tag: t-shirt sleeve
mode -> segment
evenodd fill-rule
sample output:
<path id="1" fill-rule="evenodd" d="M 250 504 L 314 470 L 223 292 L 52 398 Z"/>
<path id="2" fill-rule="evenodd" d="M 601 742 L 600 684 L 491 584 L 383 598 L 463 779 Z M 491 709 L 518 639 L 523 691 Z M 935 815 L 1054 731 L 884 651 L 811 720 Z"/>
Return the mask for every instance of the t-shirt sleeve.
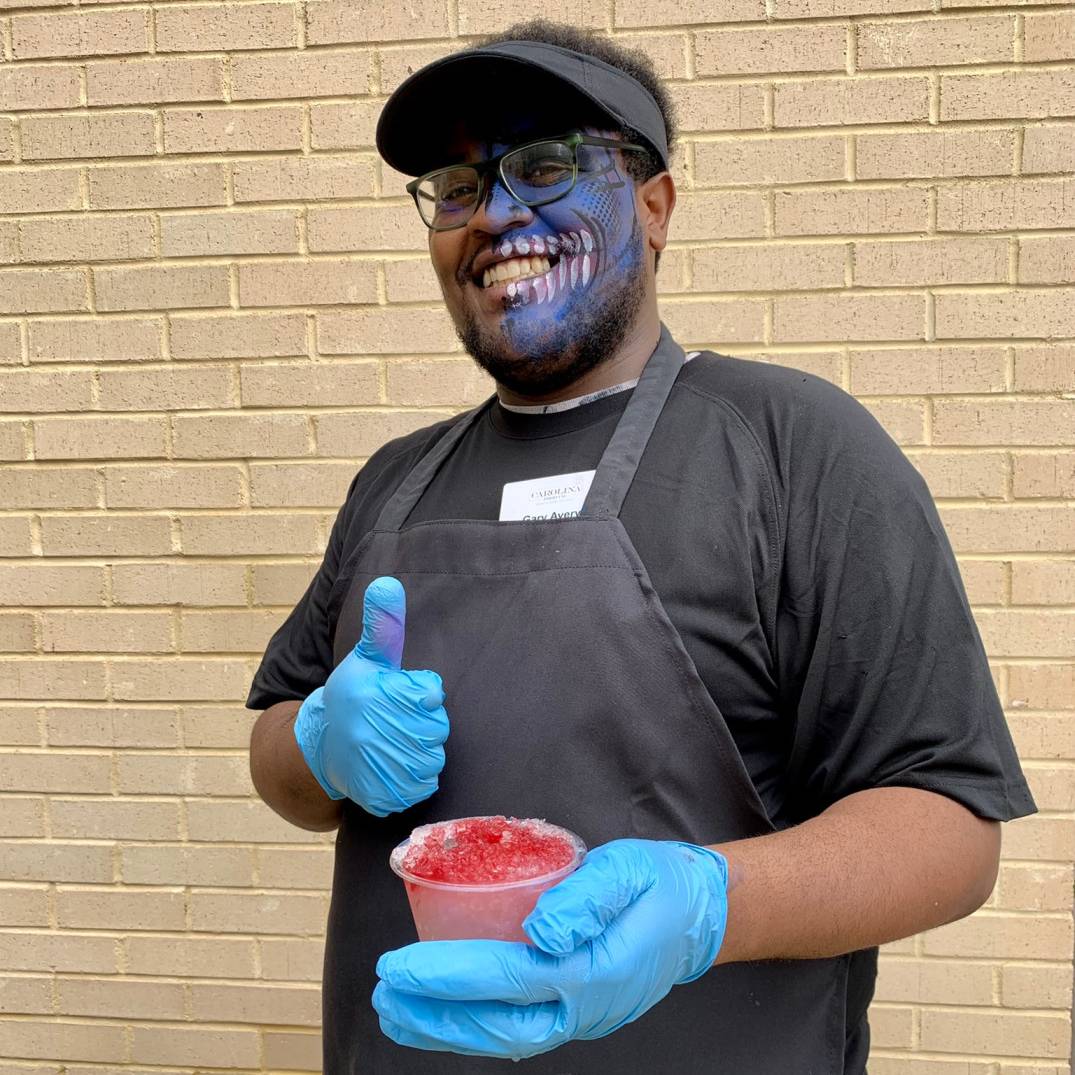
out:
<path id="1" fill-rule="evenodd" d="M 839 799 L 862 789 L 891 786 L 915 787 L 952 797 L 983 818 L 1007 820 L 1034 812 L 1035 806 L 1017 758 L 953 552 L 925 481 L 869 412 L 850 396 L 831 386 L 803 386 L 808 405 L 798 410 L 787 466 L 785 549 L 778 609 L 778 666 L 786 702 L 796 720 L 789 776 L 799 818 L 816 815 Z"/>

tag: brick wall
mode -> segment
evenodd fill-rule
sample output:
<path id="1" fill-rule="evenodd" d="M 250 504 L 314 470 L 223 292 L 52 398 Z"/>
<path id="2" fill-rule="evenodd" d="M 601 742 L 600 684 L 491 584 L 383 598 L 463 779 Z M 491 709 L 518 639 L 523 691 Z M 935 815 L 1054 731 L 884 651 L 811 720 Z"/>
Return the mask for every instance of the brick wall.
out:
<path id="1" fill-rule="evenodd" d="M 306 585 L 351 475 L 380 443 L 482 399 L 491 389 L 457 347 L 424 254 L 425 236 L 397 175 L 378 162 L 371 136 L 383 98 L 415 67 L 511 20 L 479 0 L 143 3 L 0 0 L 0 694 L 0 923 L 0 1074 L 319 1070 L 319 982 L 332 838 L 289 828 L 253 795 L 245 753 L 252 717 L 241 704 L 263 644 Z M 874 1075 L 1058 1075 L 1069 1072 L 1075 769 L 1075 8 L 1061 4 L 968 0 L 547 0 L 541 13 L 606 30 L 648 51 L 672 86 L 686 133 L 675 167 L 681 194 L 660 275 L 665 320 L 683 343 L 808 369 L 848 389 L 875 413 L 927 478 L 952 539 L 1041 815 L 1008 827 L 998 890 L 973 918 L 886 949 L 874 1012 Z"/>

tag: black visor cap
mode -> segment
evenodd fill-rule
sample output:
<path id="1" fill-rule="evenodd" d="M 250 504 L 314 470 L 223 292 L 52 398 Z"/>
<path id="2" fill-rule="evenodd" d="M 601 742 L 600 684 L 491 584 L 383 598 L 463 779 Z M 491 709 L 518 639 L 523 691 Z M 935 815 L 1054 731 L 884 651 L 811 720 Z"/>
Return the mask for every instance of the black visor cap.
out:
<path id="1" fill-rule="evenodd" d="M 634 77 L 594 57 L 543 42 L 509 41 L 453 54 L 416 71 L 397 88 L 386 103 L 378 121 L 375 144 L 384 160 L 397 171 L 414 177 L 452 162 L 453 145 L 462 131 L 492 132 L 506 129 L 521 116 L 534 117 L 551 127 L 541 133 L 563 133 L 575 127 L 607 125 L 634 129 L 668 167 L 668 145 L 663 116 L 653 96 Z"/>

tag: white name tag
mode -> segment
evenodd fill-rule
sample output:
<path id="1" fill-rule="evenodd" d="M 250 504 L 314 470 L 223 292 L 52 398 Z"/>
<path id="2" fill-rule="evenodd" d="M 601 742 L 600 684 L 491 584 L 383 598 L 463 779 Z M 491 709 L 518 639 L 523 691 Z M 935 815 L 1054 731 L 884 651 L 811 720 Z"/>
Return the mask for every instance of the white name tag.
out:
<path id="1" fill-rule="evenodd" d="M 499 519 L 503 521 L 516 520 L 545 520 L 577 517 L 580 512 L 596 471 L 591 470 L 504 484 Z"/>

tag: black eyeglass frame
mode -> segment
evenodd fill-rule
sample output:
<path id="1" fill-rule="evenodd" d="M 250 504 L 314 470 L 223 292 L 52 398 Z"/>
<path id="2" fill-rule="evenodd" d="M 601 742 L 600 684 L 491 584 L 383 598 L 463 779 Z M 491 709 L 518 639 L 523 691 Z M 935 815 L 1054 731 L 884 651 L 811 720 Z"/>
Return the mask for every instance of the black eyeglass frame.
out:
<path id="1" fill-rule="evenodd" d="M 649 147 L 617 140 L 588 135 L 576 130 L 563 135 L 540 138 L 508 149 L 503 153 L 483 161 L 465 162 L 434 170 L 408 182 L 405 188 L 411 196 L 421 219 L 431 231 L 455 230 L 467 224 L 484 200 L 486 193 L 486 176 L 495 171 L 507 192 L 519 203 L 530 208 L 552 203 L 566 196 L 573 190 L 578 178 L 578 146 L 583 145 L 624 150 L 650 152 Z M 514 191 L 503 170 L 502 163 L 507 156 L 550 142 L 561 143 L 569 146 L 572 151 L 572 179 L 568 188 L 547 198 L 528 200 L 521 197 Z M 421 184 L 443 173 L 455 171 L 464 167 L 474 168 L 478 175 L 478 187 L 470 213 L 461 221 L 446 227 L 439 227 L 427 221 L 419 201 L 418 189 Z"/>

